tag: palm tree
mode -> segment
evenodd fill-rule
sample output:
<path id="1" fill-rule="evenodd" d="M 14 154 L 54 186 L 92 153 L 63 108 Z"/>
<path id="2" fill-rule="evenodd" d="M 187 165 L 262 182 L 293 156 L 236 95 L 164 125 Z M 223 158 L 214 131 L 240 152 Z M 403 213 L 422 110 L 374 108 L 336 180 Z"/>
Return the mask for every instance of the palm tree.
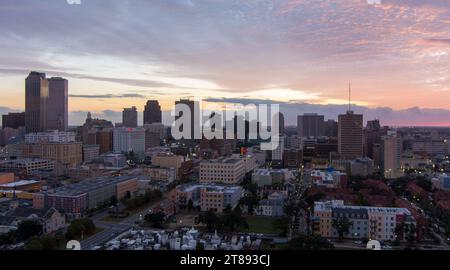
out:
<path id="1" fill-rule="evenodd" d="M 338 233 L 339 241 L 342 241 L 344 237 L 344 235 L 349 233 L 350 226 L 352 226 L 353 222 L 352 222 L 346 217 L 339 217 L 332 220 L 332 226 Z"/>

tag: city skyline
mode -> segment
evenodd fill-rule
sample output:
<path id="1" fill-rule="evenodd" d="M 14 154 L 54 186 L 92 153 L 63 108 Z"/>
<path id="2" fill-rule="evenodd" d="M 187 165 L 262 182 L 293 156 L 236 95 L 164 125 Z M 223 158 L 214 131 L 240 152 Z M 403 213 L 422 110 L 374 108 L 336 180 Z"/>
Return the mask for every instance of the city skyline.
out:
<path id="1" fill-rule="evenodd" d="M 392 0 L 371 5 L 365 0 L 339 1 L 311 1 L 307 0 L 238 2 L 226 1 L 208 2 L 188 0 L 146 2 L 142 1 L 83 1 L 81 5 L 69 5 L 64 1 L 40 1 L 39 6 L 29 1 L 6 1 L 0 7 L 0 28 L 4 34 L 1 38 L 0 90 L 4 95 L 0 108 L 0 114 L 24 110 L 24 78 L 32 69 L 69 80 L 69 125 L 81 125 L 89 111 L 93 116 L 119 122 L 123 108 L 136 106 L 139 113 L 138 124 L 142 123 L 142 113 L 147 100 L 158 100 L 165 116 L 176 100 L 185 97 L 200 97 L 210 104 L 237 103 L 279 103 L 289 125 L 296 124 L 296 116 L 305 113 L 318 113 L 334 119 L 346 111 L 348 82 L 352 81 L 354 110 L 365 115 L 365 121 L 377 118 L 385 125 L 412 126 L 450 126 L 449 95 L 449 42 L 450 4 L 446 1 L 414 1 Z"/>

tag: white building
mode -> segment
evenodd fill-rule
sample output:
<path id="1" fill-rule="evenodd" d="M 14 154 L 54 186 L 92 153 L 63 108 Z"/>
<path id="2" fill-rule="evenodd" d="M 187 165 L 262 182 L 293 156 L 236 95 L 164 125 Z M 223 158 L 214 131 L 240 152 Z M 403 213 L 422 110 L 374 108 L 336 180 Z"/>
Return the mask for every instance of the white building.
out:
<path id="1" fill-rule="evenodd" d="M 209 160 L 205 160 L 200 163 L 200 183 L 213 183 L 234 184 L 238 183 L 242 181 L 245 175 L 245 163 L 243 159 L 237 158 L 223 158 L 225 159 Z"/>
<path id="2" fill-rule="evenodd" d="M 132 151 L 137 155 L 143 156 L 145 152 L 145 129 L 141 128 L 128 128 L 123 127 L 119 128 L 115 128 L 113 134 L 114 153 L 120 153 Z"/>
<path id="3" fill-rule="evenodd" d="M 55 131 L 44 132 L 34 133 L 30 133 L 25 135 L 25 142 L 28 143 L 32 144 L 39 143 L 62 143 L 75 142 L 75 133 L 73 132 L 65 132 L 54 130 Z"/>

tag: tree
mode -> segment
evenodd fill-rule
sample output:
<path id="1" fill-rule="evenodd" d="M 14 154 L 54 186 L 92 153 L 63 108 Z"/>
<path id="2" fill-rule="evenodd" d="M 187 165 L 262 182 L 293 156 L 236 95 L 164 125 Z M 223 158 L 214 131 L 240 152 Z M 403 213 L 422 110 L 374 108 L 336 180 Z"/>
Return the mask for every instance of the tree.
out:
<path id="1" fill-rule="evenodd" d="M 48 235 L 43 235 L 45 236 L 35 237 L 31 238 L 25 245 L 25 249 L 30 250 L 56 250 L 57 248 L 57 240 L 54 236 Z"/>
<path id="2" fill-rule="evenodd" d="M 220 224 L 226 228 L 227 228 L 232 232 L 233 232 L 238 228 L 248 229 L 249 225 L 245 218 L 246 217 L 243 217 L 241 212 L 238 207 L 234 210 L 224 210 L 224 214 L 221 218 L 221 220 Z"/>
<path id="3" fill-rule="evenodd" d="M 432 182 L 424 177 L 418 177 L 416 180 L 416 184 L 420 187 L 427 191 L 427 192 L 431 192 L 433 188 Z"/>
<path id="4" fill-rule="evenodd" d="M 257 197 L 258 196 L 256 196 L 252 194 L 249 194 L 240 199 L 239 203 L 243 205 L 246 205 L 248 210 L 248 213 L 252 214 L 254 211 L 255 206 L 258 205 L 259 201 Z"/>
<path id="5" fill-rule="evenodd" d="M 215 229 L 218 224 L 219 220 L 219 217 L 212 211 L 208 211 L 208 212 L 200 214 L 199 217 L 199 222 L 206 224 L 208 231 L 211 231 Z"/>
<path id="6" fill-rule="evenodd" d="M 416 239 L 417 235 L 417 229 L 415 225 L 416 224 L 408 223 L 410 224 L 405 224 L 404 227 L 405 239 L 410 243 L 408 244 L 412 245 Z"/>
<path id="7" fill-rule="evenodd" d="M 326 196 L 327 195 L 322 192 L 319 192 L 306 196 L 305 200 L 308 205 L 308 206 L 313 207 L 315 202 L 324 199 Z"/>
<path id="8" fill-rule="evenodd" d="M 280 236 L 285 236 L 287 235 L 289 230 L 290 218 L 287 216 L 282 216 L 282 217 L 275 219 L 272 224 L 274 228 L 275 229 L 280 231 Z"/>
<path id="9" fill-rule="evenodd" d="M 40 238 L 32 238 L 26 243 L 25 248 L 27 250 L 43 250 L 43 247 L 39 239 Z"/>
<path id="10" fill-rule="evenodd" d="M 118 201 L 117 197 L 113 195 L 110 200 L 110 205 L 115 206 L 113 205 L 117 205 Z"/>
<path id="11" fill-rule="evenodd" d="M 290 240 L 287 244 L 283 249 L 288 250 L 329 250 L 334 249 L 334 247 L 332 243 L 331 243 L 326 239 L 318 235 L 310 235 L 312 236 L 304 235 L 300 235 Z"/>
<path id="12" fill-rule="evenodd" d="M 188 207 L 187 205 L 189 211 L 192 211 L 194 207 L 194 205 L 192 199 L 189 199 L 188 203 Z"/>
<path id="13" fill-rule="evenodd" d="M 339 217 L 332 220 L 332 227 L 338 232 L 338 236 L 340 241 L 344 238 L 344 235 L 349 233 L 350 225 L 351 227 L 352 223 L 347 217 Z"/>
<path id="14" fill-rule="evenodd" d="M 146 214 L 144 218 L 145 221 L 150 223 L 150 226 L 154 228 L 162 228 L 165 220 L 166 218 L 165 214 L 162 212 L 156 212 L 158 213 L 154 213 Z"/>
<path id="15" fill-rule="evenodd" d="M 66 233 L 66 238 L 70 240 L 74 239 L 78 239 L 82 238 L 86 235 L 93 233 L 95 231 L 96 227 L 92 220 L 91 220 L 87 218 L 82 218 L 84 219 L 78 219 L 73 221 L 69 226 Z"/>
<path id="16" fill-rule="evenodd" d="M 41 235 L 43 230 L 42 226 L 38 221 L 32 220 L 26 220 L 19 223 L 17 231 L 18 240 L 20 241 L 24 241 L 30 239 L 31 237 Z"/>
<path id="17" fill-rule="evenodd" d="M 204 250 L 204 244 L 200 242 L 199 241 L 196 245 L 196 250 L 201 250 L 199 251 Z"/>

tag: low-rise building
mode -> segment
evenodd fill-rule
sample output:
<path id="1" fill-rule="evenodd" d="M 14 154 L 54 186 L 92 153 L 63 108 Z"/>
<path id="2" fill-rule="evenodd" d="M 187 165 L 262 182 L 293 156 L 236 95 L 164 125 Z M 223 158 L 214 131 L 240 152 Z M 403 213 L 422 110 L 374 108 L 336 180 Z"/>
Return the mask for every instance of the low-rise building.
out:
<path id="1" fill-rule="evenodd" d="M 0 162 L 0 171 L 7 172 L 14 172 L 23 173 L 27 175 L 32 175 L 36 174 L 40 171 L 54 171 L 55 162 L 47 159 L 31 158 L 26 158 L 28 159 L 23 159 L 11 160 Z"/>
<path id="2" fill-rule="evenodd" d="M 255 211 L 255 214 L 258 215 L 272 217 L 276 217 L 283 216 L 284 214 L 284 205 L 286 197 L 286 196 L 281 193 L 275 192 L 271 194 L 267 197 L 268 198 L 260 201 L 258 206 Z"/>
<path id="3" fill-rule="evenodd" d="M 222 213 L 225 208 L 230 207 L 233 209 L 238 205 L 240 199 L 243 197 L 244 191 L 241 186 L 231 186 L 208 184 L 185 184 L 177 187 L 171 191 L 169 196 L 172 201 L 177 204 L 179 209 L 186 209 L 190 203 L 193 207 L 200 206 L 201 211 L 212 211 Z"/>
<path id="4" fill-rule="evenodd" d="M 252 183 L 254 183 L 258 185 L 258 187 L 271 186 L 275 184 L 282 184 L 287 181 L 295 178 L 293 171 L 286 169 L 256 169 L 252 175 Z"/>
<path id="5" fill-rule="evenodd" d="M 372 159 L 368 158 L 358 158 L 354 160 L 332 160 L 331 164 L 334 168 L 346 171 L 349 175 L 354 175 L 365 176 L 372 175 L 374 171 L 374 162 Z"/>
<path id="6" fill-rule="evenodd" d="M 0 173 L 0 184 L 5 184 L 9 183 L 14 182 L 15 177 L 14 173 L 10 173 L 8 172 L 6 173 Z"/>
<path id="7" fill-rule="evenodd" d="M 36 194 L 33 198 L 33 204 L 34 208 L 49 207 L 53 207 L 64 213 L 74 213 L 81 214 L 87 210 L 96 208 L 111 200 L 112 196 L 120 200 L 127 194 L 132 194 L 138 191 L 139 186 L 137 178 L 130 176 L 119 176 L 117 177 L 100 177 L 83 181 L 78 183 L 65 186 L 46 192 Z"/>
<path id="8" fill-rule="evenodd" d="M 414 219 L 408 209 L 404 208 L 378 207 L 355 206 L 345 205 L 343 201 L 333 200 L 335 201 L 315 202 L 314 211 L 314 232 L 324 237 L 333 238 L 338 238 L 339 234 L 337 230 L 333 225 L 333 221 L 342 218 L 346 218 L 350 223 L 349 232 L 344 235 L 345 238 L 354 239 L 360 239 L 364 238 L 378 240 L 392 240 L 401 239 L 404 235 L 397 235 L 397 225 L 407 222 L 414 222 Z"/>
<path id="9" fill-rule="evenodd" d="M 9 190 L 22 191 L 33 192 L 40 191 L 42 187 L 42 183 L 40 181 L 34 180 L 20 180 L 18 181 L 0 184 L 0 190 Z"/>
<path id="10" fill-rule="evenodd" d="M 13 218 L 13 224 L 18 225 L 20 222 L 28 220 L 34 220 L 39 222 L 42 226 L 44 234 L 49 234 L 64 228 L 66 224 L 65 216 L 56 209 L 54 208 L 41 209 L 25 208 L 17 208 L 6 216 Z"/>
<path id="11" fill-rule="evenodd" d="M 142 170 L 144 174 L 150 176 L 151 181 L 161 181 L 165 182 L 170 183 L 176 180 L 177 178 L 177 172 L 176 168 L 166 168 L 155 166 L 148 166 L 143 168 L 142 169 Z"/>
<path id="12" fill-rule="evenodd" d="M 433 186 L 438 189 L 449 191 L 450 191 L 450 176 L 446 174 L 442 174 L 437 177 L 438 178 L 433 178 L 432 181 Z"/>
<path id="13" fill-rule="evenodd" d="M 73 132 L 67 132 L 55 130 L 47 132 L 32 133 L 29 133 L 25 135 L 25 142 L 30 144 L 49 143 L 62 143 L 75 142 L 76 134 Z"/>
<path id="14" fill-rule="evenodd" d="M 339 171 L 331 170 L 324 171 L 318 170 L 315 170 L 311 171 L 311 177 L 312 183 L 316 186 L 318 186 L 330 188 L 346 188 L 347 184 L 347 174 Z"/>

